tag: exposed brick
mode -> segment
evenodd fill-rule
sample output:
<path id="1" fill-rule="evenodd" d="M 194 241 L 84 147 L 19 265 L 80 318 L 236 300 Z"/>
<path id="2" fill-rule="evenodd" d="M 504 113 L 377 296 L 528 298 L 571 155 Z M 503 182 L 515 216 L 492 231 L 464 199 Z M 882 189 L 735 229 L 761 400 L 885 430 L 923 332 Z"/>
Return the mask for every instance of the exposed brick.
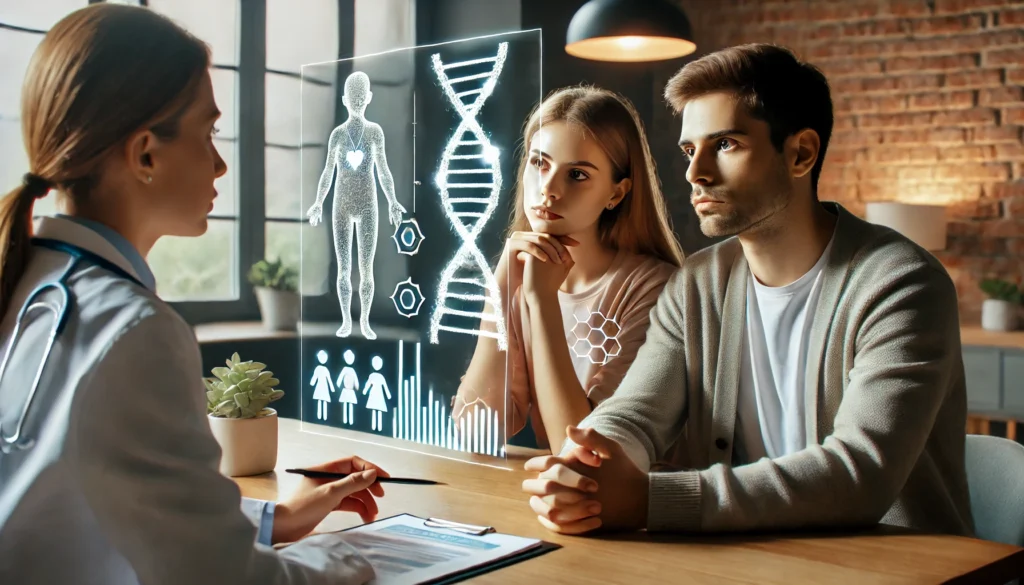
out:
<path id="1" fill-rule="evenodd" d="M 882 65 L 880 61 L 872 61 L 857 59 L 859 60 L 833 61 L 823 62 L 818 65 L 828 79 L 856 76 L 873 75 L 882 73 Z"/>
<path id="2" fill-rule="evenodd" d="M 996 147 L 993 145 L 968 145 L 964 146 L 950 147 L 939 150 L 939 160 L 943 162 L 987 162 L 996 159 Z"/>
<path id="3" fill-rule="evenodd" d="M 950 221 L 947 225 L 947 234 L 954 236 L 976 236 L 980 235 L 980 226 L 977 222 L 955 221 Z M 956 205 L 960 204 L 955 204 L 947 208 L 947 217 L 957 212 Z M 965 206 L 976 202 L 963 202 Z"/>
<path id="4" fill-rule="evenodd" d="M 991 197 L 999 199 L 1012 199 L 1024 197 L 1024 182 L 1010 182 L 993 185 L 991 191 Z"/>
<path id="5" fill-rule="evenodd" d="M 876 146 L 883 143 L 883 135 L 881 132 L 867 131 L 841 131 L 833 133 L 830 144 L 838 147 L 853 148 L 860 148 Z"/>
<path id="6" fill-rule="evenodd" d="M 972 68 L 978 66 L 978 57 L 974 55 L 941 55 L 939 56 L 909 57 L 897 57 L 886 60 L 884 65 L 885 71 L 893 73 L 900 72 L 948 71 Z M 994 52 L 989 54 L 989 58 L 994 55 L 1002 52 Z M 1006 64 L 997 62 L 993 65 L 1001 65 Z"/>
<path id="7" fill-rule="evenodd" d="M 931 18 L 923 18 L 919 20 L 911 20 L 909 32 L 915 35 L 947 35 L 955 33 L 972 33 L 980 30 L 984 25 L 984 20 L 980 14 L 966 14 L 959 16 L 939 16 Z"/>
<path id="8" fill-rule="evenodd" d="M 844 38 L 867 38 L 900 35 L 910 32 L 908 21 L 891 19 L 873 20 L 849 23 L 830 24 L 813 27 L 807 36 L 811 40 L 832 40 Z"/>
<path id="9" fill-rule="evenodd" d="M 936 126 L 962 126 L 995 125 L 997 122 L 997 114 L 996 110 L 985 108 L 977 108 L 969 110 L 957 110 L 937 112 L 933 114 L 932 123 Z"/>
<path id="10" fill-rule="evenodd" d="M 984 60 L 985 66 L 991 67 L 1006 66 L 1016 66 L 1024 64 L 1024 48 L 1017 48 L 1015 49 L 1004 49 L 992 51 L 985 54 Z"/>
<path id="11" fill-rule="evenodd" d="M 1003 143 L 1019 143 L 1022 137 L 1021 128 L 1017 126 L 1001 126 L 997 127 L 978 127 L 971 129 L 971 142 L 978 143 L 990 143 L 994 144 Z"/>
<path id="12" fill-rule="evenodd" d="M 815 22 L 868 19 L 883 15 L 882 6 L 877 2 L 859 2 L 847 0 L 843 2 L 831 3 L 812 3 L 807 15 L 808 20 Z"/>
<path id="13" fill-rule="evenodd" d="M 1015 0 L 935 0 L 934 10 L 936 14 L 941 14 L 958 13 L 979 10 L 1005 7 L 1013 4 Z"/>
<path id="14" fill-rule="evenodd" d="M 931 126 L 934 114 L 926 112 L 919 113 L 890 114 L 870 115 L 864 115 L 860 117 L 858 124 L 860 128 L 883 128 L 881 129 L 912 127 L 919 126 L 924 127 Z"/>
<path id="15" fill-rule="evenodd" d="M 990 69 L 988 70 L 977 70 L 954 72 L 946 74 L 943 85 L 949 88 L 974 88 L 997 87 L 1002 86 L 1003 82 L 1003 77 L 1002 70 L 998 69 Z"/>
<path id="16" fill-rule="evenodd" d="M 912 111 L 916 110 L 961 109 L 972 108 L 975 104 L 975 96 L 974 91 L 955 91 L 951 92 L 935 93 L 935 92 L 910 95 L 907 105 L 907 109 Z"/>
<path id="17" fill-rule="evenodd" d="M 867 152 L 867 161 L 877 165 L 896 165 L 937 163 L 940 159 L 940 149 L 936 147 L 921 146 L 908 148 L 891 147 L 870 149 Z"/>
<path id="18" fill-rule="evenodd" d="M 833 79 L 826 72 L 826 76 L 829 77 L 829 83 L 833 96 L 860 92 L 864 90 L 864 80 L 859 78 Z"/>
<path id="19" fill-rule="evenodd" d="M 966 141 L 966 130 L 961 128 L 947 128 L 943 129 L 916 129 L 887 131 L 882 134 L 882 144 L 924 144 L 928 145 L 961 144 Z"/>
<path id="20" fill-rule="evenodd" d="M 918 17 L 931 15 L 931 9 L 928 2 L 924 0 L 890 0 L 889 5 L 889 13 L 893 16 L 906 18 L 909 17 Z"/>
<path id="21" fill-rule="evenodd" d="M 1006 70 L 1006 83 L 1011 84 L 1024 85 L 1024 68 L 1013 68 Z"/>
<path id="22" fill-rule="evenodd" d="M 1007 238 L 1008 245 L 1007 254 L 1011 257 L 1020 258 L 1024 257 L 1024 238 Z"/>
<path id="23" fill-rule="evenodd" d="M 905 96 L 881 96 L 877 97 L 867 96 L 856 96 L 846 97 L 835 101 L 835 112 L 863 113 L 872 113 L 901 112 L 906 110 L 907 101 Z"/>
<path id="24" fill-rule="evenodd" d="M 1024 125 L 1024 107 L 1018 107 L 1016 108 L 1007 108 L 1003 110 L 1002 121 L 1005 124 L 1016 125 L 1014 124 Z"/>
<path id="25" fill-rule="evenodd" d="M 1009 198 L 1003 201 L 1003 209 L 1006 216 L 1016 218 L 1024 219 L 1024 194 Z"/>
<path id="26" fill-rule="evenodd" d="M 872 57 L 895 56 L 905 57 L 931 54 L 946 55 L 958 53 L 972 53 L 984 50 L 1024 44 L 1024 31 L 1012 29 L 960 36 L 863 43 L 844 47 L 848 54 L 855 54 L 862 57 Z"/>
<path id="27" fill-rule="evenodd" d="M 840 149 L 829 148 L 826 155 L 825 166 L 839 166 L 850 165 L 856 163 L 858 159 L 858 150 Z"/>
<path id="28" fill-rule="evenodd" d="M 1003 10 L 998 13 L 996 17 L 996 26 L 1019 26 L 1024 25 L 1024 10 Z"/>
<path id="29" fill-rule="evenodd" d="M 861 80 L 860 91 L 869 92 L 908 91 L 918 91 L 941 88 L 943 79 L 941 75 L 929 74 L 911 75 L 868 78 Z"/>
<path id="30" fill-rule="evenodd" d="M 1020 237 L 1024 237 L 1024 220 L 1017 218 L 989 220 L 982 222 L 982 236 L 986 238 L 1006 238 L 1010 237 L 1015 238 Z"/>
<path id="31" fill-rule="evenodd" d="M 833 127 L 833 131 L 842 130 L 851 130 L 856 128 L 855 118 L 852 116 L 839 116 L 834 119 Z"/>
<path id="32" fill-rule="evenodd" d="M 980 15 L 962 15 L 960 16 L 944 16 L 911 21 L 908 31 L 915 35 L 966 33 L 980 31 L 985 23 Z"/>
<path id="33" fill-rule="evenodd" d="M 995 151 L 995 158 L 999 160 L 1008 161 L 1024 161 L 1024 143 L 1006 143 L 1002 144 L 994 145 Z"/>
<path id="34" fill-rule="evenodd" d="M 911 183 L 926 183 L 933 182 L 936 178 L 937 174 L 934 167 L 930 165 L 924 166 L 912 166 L 899 168 L 896 176 L 898 181 L 904 185 Z"/>
<path id="35" fill-rule="evenodd" d="M 1000 201 L 986 200 L 975 200 L 971 201 L 963 201 L 951 204 L 946 206 L 946 217 L 966 219 L 991 219 L 1000 217 L 1001 210 Z M 952 233 L 951 227 L 954 222 L 949 222 L 947 229 L 947 233 Z M 955 222 L 960 224 L 964 222 Z"/>
<path id="36" fill-rule="evenodd" d="M 1009 87 L 992 88 L 981 90 L 978 96 L 978 104 L 984 106 L 1012 104 L 1024 101 L 1024 88 L 1008 86 Z"/>
<path id="37" fill-rule="evenodd" d="M 1010 165 L 1003 163 L 977 164 L 967 163 L 958 165 L 940 166 L 935 169 L 935 175 L 937 180 L 960 181 L 1005 181 L 1010 179 L 1011 172 Z"/>

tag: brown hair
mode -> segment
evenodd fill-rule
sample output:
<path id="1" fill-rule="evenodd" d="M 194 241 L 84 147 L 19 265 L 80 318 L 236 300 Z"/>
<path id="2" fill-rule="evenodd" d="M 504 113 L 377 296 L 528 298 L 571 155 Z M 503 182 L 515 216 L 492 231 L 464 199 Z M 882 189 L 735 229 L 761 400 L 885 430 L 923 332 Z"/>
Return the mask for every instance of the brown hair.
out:
<path id="1" fill-rule="evenodd" d="M 827 79 L 819 69 L 808 63 L 799 61 L 790 49 L 770 44 L 757 43 L 732 47 L 709 54 L 686 65 L 669 80 L 665 90 L 665 97 L 677 113 L 681 112 L 688 101 L 712 92 L 724 91 L 736 94 L 754 118 L 767 122 L 772 143 L 780 153 L 786 138 L 804 129 L 813 129 L 820 139 L 820 150 L 811 174 L 812 190 L 817 195 L 817 184 L 825 157 L 833 126 L 833 106 Z"/>
<path id="2" fill-rule="evenodd" d="M 109 153 L 122 146 L 131 134 L 145 127 L 165 141 L 176 137 L 179 120 L 190 104 L 209 66 L 209 47 L 166 18 L 144 8 L 110 4 L 97 4 L 75 11 L 61 20 L 46 34 L 30 61 L 22 93 L 22 132 L 30 167 L 23 183 L 0 200 L 0 315 L 5 313 L 28 260 L 33 202 L 55 188 L 77 201 L 85 199 L 98 182 L 100 169 Z"/>
<path id="3" fill-rule="evenodd" d="M 594 138 L 613 164 L 616 182 L 630 178 L 633 186 L 620 203 L 610 210 L 604 210 L 599 218 L 598 231 L 600 241 L 607 246 L 657 258 L 678 267 L 683 262 L 683 252 L 673 233 L 670 219 L 641 121 L 635 109 L 627 99 L 610 91 L 590 86 L 580 86 L 560 89 L 551 94 L 534 110 L 524 127 L 522 155 L 517 178 L 516 199 L 507 235 L 517 231 L 530 231 L 530 226 L 524 210 L 524 188 L 522 178 L 529 160 L 529 143 L 541 125 L 563 120 Z"/>

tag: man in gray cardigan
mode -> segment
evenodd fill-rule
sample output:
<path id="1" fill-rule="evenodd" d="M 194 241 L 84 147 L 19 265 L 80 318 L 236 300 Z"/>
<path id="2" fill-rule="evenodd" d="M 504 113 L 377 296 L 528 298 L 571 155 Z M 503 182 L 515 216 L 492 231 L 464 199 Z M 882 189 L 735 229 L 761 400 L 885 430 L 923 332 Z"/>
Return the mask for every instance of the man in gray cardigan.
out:
<path id="1" fill-rule="evenodd" d="M 681 150 L 689 162 L 687 177 L 702 231 L 709 236 L 735 236 L 691 256 L 667 285 L 652 313 L 647 339 L 616 393 L 574 429 L 560 455 L 532 459 L 526 466 L 540 475 L 523 483 L 540 523 L 557 532 L 584 533 L 598 528 L 661 531 L 739 531 L 821 526 L 858 526 L 882 522 L 938 532 L 968 535 L 973 532 L 964 462 L 966 400 L 955 290 L 947 272 L 933 256 L 893 230 L 863 222 L 838 204 L 818 202 L 816 188 L 832 128 L 832 105 L 826 77 L 785 49 L 770 45 L 748 45 L 715 52 L 685 66 L 668 84 L 665 95 L 682 117 Z M 668 460 L 681 465 L 685 471 L 650 472 L 653 463 Z"/>

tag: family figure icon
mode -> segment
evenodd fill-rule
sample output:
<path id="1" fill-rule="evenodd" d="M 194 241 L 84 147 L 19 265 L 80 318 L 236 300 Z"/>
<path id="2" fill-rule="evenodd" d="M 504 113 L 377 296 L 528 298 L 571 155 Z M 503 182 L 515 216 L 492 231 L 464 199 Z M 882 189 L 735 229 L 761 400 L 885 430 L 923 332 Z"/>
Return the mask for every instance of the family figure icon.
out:
<path id="1" fill-rule="evenodd" d="M 354 424 L 354 405 L 358 404 L 359 377 L 354 367 L 355 355 L 351 350 L 345 350 L 343 357 L 345 364 L 335 382 L 327 365 L 328 353 L 321 349 L 317 354 L 318 365 L 314 368 L 310 384 L 314 388 L 313 399 L 317 401 L 317 419 L 327 421 L 329 404 L 332 400 L 331 395 L 341 388 L 338 400 L 341 405 L 343 424 L 350 425 Z M 389 410 L 387 401 L 393 399 L 384 375 L 379 372 L 383 367 L 383 359 L 379 356 L 375 356 L 370 360 L 374 371 L 368 377 L 361 394 L 369 396 L 364 407 L 372 411 L 372 427 L 374 431 L 383 430 L 383 414 Z"/>

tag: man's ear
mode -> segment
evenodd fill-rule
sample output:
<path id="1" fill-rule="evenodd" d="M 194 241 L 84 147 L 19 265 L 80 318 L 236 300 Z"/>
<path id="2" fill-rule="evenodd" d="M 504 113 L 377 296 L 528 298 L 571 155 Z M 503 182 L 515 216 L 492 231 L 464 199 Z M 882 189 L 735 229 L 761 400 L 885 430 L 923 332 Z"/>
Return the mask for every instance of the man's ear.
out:
<path id="1" fill-rule="evenodd" d="M 364 105 L 368 104 L 372 101 L 373 93 L 372 91 L 367 91 L 366 98 L 364 104 Z"/>
<path id="2" fill-rule="evenodd" d="M 787 139 L 787 160 L 791 173 L 794 178 L 802 177 L 811 172 L 818 159 L 820 151 L 820 138 L 816 131 L 808 128 L 800 131 Z"/>
<path id="3" fill-rule="evenodd" d="M 625 197 L 630 191 L 632 187 L 632 183 L 631 179 L 627 177 L 618 182 L 615 186 L 613 192 L 613 196 L 609 203 L 610 205 L 617 206 Z"/>
<path id="4" fill-rule="evenodd" d="M 347 109 L 349 107 L 348 98 L 347 100 L 347 95 L 343 94 L 342 99 L 343 107 L 344 105 Z"/>
<path id="5" fill-rule="evenodd" d="M 160 142 L 151 130 L 142 130 L 131 135 L 125 144 L 125 162 L 133 177 L 144 183 L 151 182 L 157 164 L 155 155 Z"/>

